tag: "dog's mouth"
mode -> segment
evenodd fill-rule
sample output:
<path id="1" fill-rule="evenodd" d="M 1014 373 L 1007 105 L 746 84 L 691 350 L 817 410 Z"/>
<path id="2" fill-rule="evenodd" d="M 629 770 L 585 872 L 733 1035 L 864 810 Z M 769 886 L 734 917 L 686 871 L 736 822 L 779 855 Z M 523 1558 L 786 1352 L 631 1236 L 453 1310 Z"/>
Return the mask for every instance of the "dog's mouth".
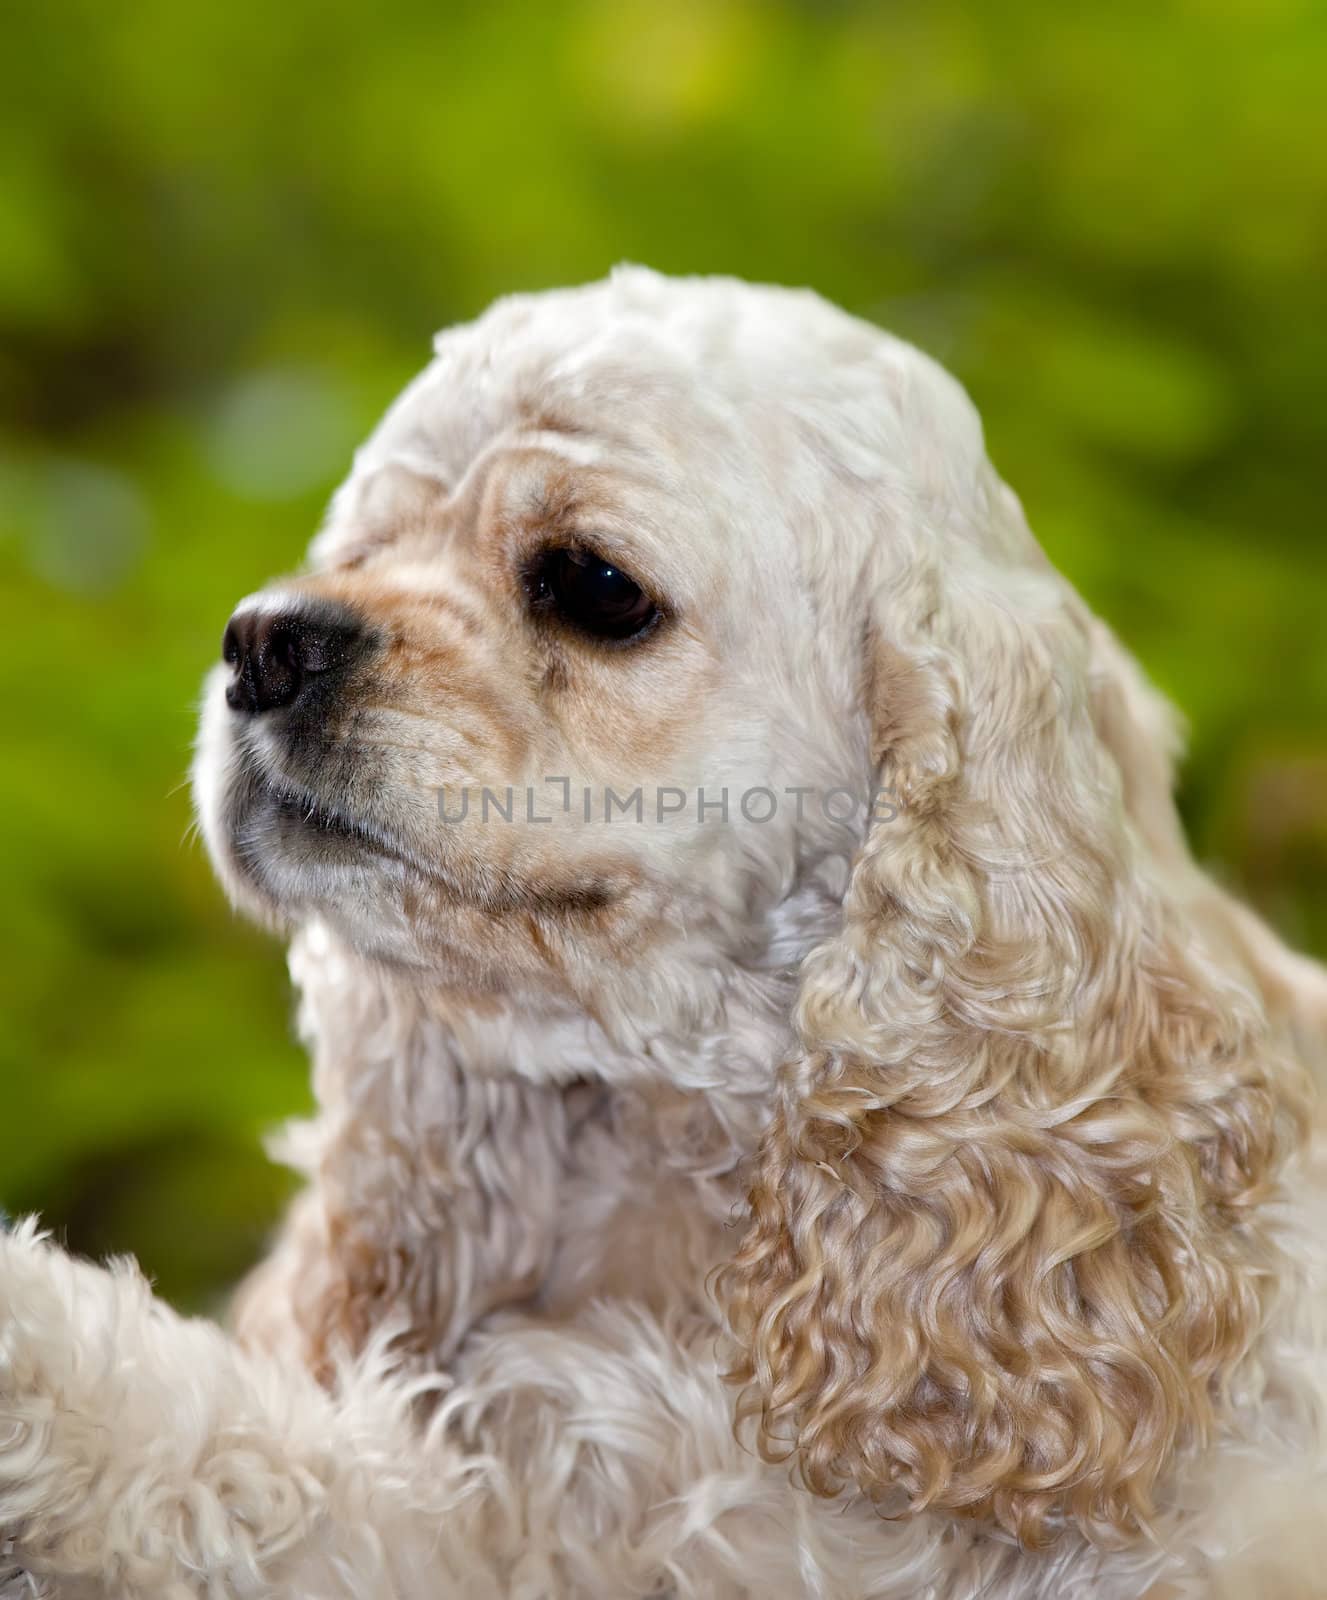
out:
<path id="1" fill-rule="evenodd" d="M 377 818 L 354 813 L 345 805 L 271 769 L 256 751 L 243 747 L 231 781 L 225 815 L 232 859 L 250 889 L 282 911 L 318 901 L 343 901 L 346 890 L 363 892 L 366 870 L 380 883 L 414 883 L 452 904 L 499 917 L 533 913 L 563 917 L 589 915 L 607 908 L 632 886 L 624 870 L 581 870 L 534 881 L 492 862 L 471 862 L 440 852 L 435 860 Z"/>
<path id="2" fill-rule="evenodd" d="M 351 816 L 310 791 L 279 778 L 268 776 L 258 779 L 258 803 L 269 811 L 273 820 L 283 826 L 302 831 L 314 840 L 339 841 L 369 853 L 400 860 L 401 852 L 381 832 L 364 821 Z"/>
<path id="3" fill-rule="evenodd" d="M 379 866 L 397 874 L 407 867 L 424 874 L 426 867 L 400 838 L 378 820 L 277 770 L 267 756 L 244 738 L 233 743 L 218 814 L 232 864 L 249 889 L 280 906 L 333 888 L 338 870 Z"/>

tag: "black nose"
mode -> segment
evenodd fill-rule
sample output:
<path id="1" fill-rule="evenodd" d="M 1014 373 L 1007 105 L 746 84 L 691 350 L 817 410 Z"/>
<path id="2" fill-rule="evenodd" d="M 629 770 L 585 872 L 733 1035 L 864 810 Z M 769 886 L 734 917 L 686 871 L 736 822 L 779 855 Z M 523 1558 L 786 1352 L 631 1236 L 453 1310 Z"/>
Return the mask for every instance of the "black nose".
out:
<path id="1" fill-rule="evenodd" d="M 222 655 L 235 674 L 226 691 L 227 703 L 236 711 L 254 714 L 292 705 L 312 683 L 336 677 L 351 661 L 364 631 L 352 612 L 320 602 L 316 609 L 242 609 L 231 618 L 223 636 Z"/>

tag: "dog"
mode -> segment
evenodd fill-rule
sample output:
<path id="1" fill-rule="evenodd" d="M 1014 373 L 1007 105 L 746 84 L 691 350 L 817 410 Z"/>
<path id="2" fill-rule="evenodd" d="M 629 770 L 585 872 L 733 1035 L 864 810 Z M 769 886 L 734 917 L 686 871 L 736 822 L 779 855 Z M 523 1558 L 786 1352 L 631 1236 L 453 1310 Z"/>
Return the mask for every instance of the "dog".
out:
<path id="1" fill-rule="evenodd" d="M 807 293 L 623 269 L 593 287 L 509 299 L 447 334 L 359 453 L 302 570 L 240 603 L 205 691 L 194 780 L 203 833 L 233 903 L 288 936 L 320 1109 L 279 1146 L 307 1181 L 269 1256 L 237 1294 L 230 1330 L 174 1316 L 131 1266 L 77 1263 L 25 1221 L 0 1243 L 0 1532 L 24 1585 L 63 1597 L 485 1597 L 712 1600 L 1286 1599 L 1327 1594 L 1323 1193 L 1314 1084 L 1327 1050 L 1327 979 L 1194 865 L 1172 803 L 1177 723 L 1124 650 L 1046 559 L 985 453 L 979 420 L 960 386 L 921 353 Z"/>

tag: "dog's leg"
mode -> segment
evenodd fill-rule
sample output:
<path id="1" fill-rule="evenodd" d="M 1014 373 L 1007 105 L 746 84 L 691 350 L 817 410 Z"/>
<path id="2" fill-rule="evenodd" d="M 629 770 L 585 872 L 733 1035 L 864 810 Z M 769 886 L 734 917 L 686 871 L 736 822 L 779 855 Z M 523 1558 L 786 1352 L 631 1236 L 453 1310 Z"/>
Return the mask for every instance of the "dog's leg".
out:
<path id="1" fill-rule="evenodd" d="M 428 1485 L 407 1484 L 405 1470 L 418 1434 L 408 1391 L 399 1385 L 332 1399 L 301 1371 L 247 1355 L 212 1324 L 180 1318 L 152 1296 L 142 1276 L 125 1264 L 108 1271 L 70 1258 L 25 1224 L 0 1239 L 0 1549 L 34 1578 L 38 1593 L 103 1600 L 363 1595 L 390 1597 L 409 1593 L 393 1575 L 398 1549 L 419 1548 L 419 1526 L 444 1523 L 450 1497 L 463 1487 L 466 1469 L 458 1456 L 450 1482 L 444 1460 L 433 1460 Z"/>
<path id="2" fill-rule="evenodd" d="M 631 1600 L 673 1592 L 724 1600 L 803 1596 L 802 1571 L 830 1574 L 817 1593 L 911 1595 L 893 1580 L 865 1588 L 856 1574 L 869 1547 L 858 1519 L 824 1511 L 743 1453 L 732 1438 L 729 1399 L 708 1354 L 713 1332 L 696 1320 L 669 1331 L 641 1310 L 590 1308 L 585 1326 L 519 1324 L 479 1337 L 455 1390 L 431 1410 L 411 1404 L 410 1386 L 360 1365 L 331 1396 L 298 1371 L 243 1352 L 216 1327 L 174 1316 L 129 1268 L 107 1271 L 74 1261 L 24 1227 L 0 1242 L 0 1544 L 13 1541 L 10 1557 L 61 1600 L 508 1600 L 519 1597 Z M 890 1542 L 889 1561 L 915 1576 L 934 1554 L 941 1532 L 916 1523 Z"/>

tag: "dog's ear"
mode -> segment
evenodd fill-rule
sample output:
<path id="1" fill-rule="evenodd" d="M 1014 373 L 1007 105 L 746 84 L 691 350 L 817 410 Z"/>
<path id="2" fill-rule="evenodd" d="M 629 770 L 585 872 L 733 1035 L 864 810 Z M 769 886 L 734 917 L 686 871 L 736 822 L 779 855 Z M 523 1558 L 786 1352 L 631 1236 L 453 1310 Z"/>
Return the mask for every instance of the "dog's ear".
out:
<path id="1" fill-rule="evenodd" d="M 1035 546 L 1018 505 L 975 451 L 970 472 L 912 497 L 920 520 L 906 561 L 871 585 L 863 697 L 877 779 L 898 801 L 871 822 L 850 874 L 840 932 L 806 960 L 795 1019 L 800 1051 L 783 1069 L 776 1111 L 753 1169 L 747 1236 L 718 1281 L 739 1353 L 735 1373 L 767 1458 L 795 1456 L 807 1487 L 828 1496 L 853 1484 L 896 1512 L 938 1508 L 991 1518 L 1031 1545 L 1071 1518 L 1092 1538 L 1127 1536 L 1147 1517 L 1152 1486 L 1176 1446 L 1204 1435 L 1265 1316 L 1277 1258 L 1260 1207 L 1302 1129 L 1302 1085 L 1278 1050 L 1253 986 L 1192 912 L 1183 885 L 1198 882 L 1175 817 L 1160 721 L 1133 668 Z"/>

